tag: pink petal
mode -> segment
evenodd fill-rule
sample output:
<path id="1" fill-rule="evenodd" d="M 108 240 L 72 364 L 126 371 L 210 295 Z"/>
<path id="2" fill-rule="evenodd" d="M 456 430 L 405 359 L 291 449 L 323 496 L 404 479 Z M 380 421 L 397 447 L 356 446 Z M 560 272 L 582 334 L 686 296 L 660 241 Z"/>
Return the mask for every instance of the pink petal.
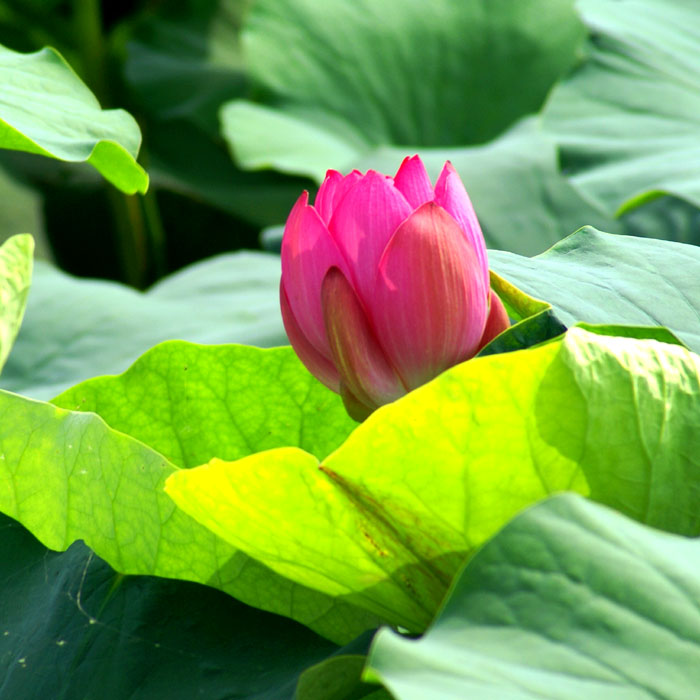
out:
<path id="1" fill-rule="evenodd" d="M 482 231 L 471 202 L 464 186 L 458 174 L 449 161 L 444 165 L 435 187 L 435 202 L 445 209 L 459 224 L 468 240 L 474 248 L 481 267 L 483 277 L 487 286 L 489 285 L 489 277 L 487 253 Z"/>
<path id="2" fill-rule="evenodd" d="M 309 371 L 320 381 L 335 393 L 340 393 L 340 379 L 337 371 L 331 361 L 316 350 L 306 338 L 301 329 L 293 313 L 283 284 L 280 284 L 280 302 L 283 321 L 288 338 L 297 355 Z"/>
<path id="3" fill-rule="evenodd" d="M 331 268 L 324 279 L 322 287 L 322 301 L 329 345 L 336 368 L 343 384 L 358 402 L 366 406 L 374 408 L 394 400 L 407 392 L 405 388 L 389 363 L 374 334 L 359 300 L 352 286 L 341 271 L 337 268 Z"/>
<path id="4" fill-rule="evenodd" d="M 483 334 L 478 346 L 477 352 L 497 336 L 510 327 L 510 320 L 505 308 L 498 295 L 492 289 L 490 292 L 490 299 L 489 312 Z"/>
<path id="5" fill-rule="evenodd" d="M 401 193 L 393 186 L 391 178 L 370 170 L 349 190 L 336 209 L 330 222 L 329 229 L 339 247 L 343 252 L 353 275 L 351 279 L 361 299 L 367 300 L 372 296 L 378 261 L 387 243 L 399 224 L 410 215 L 412 209 Z"/>
<path id="6" fill-rule="evenodd" d="M 313 207 L 308 206 L 308 193 L 304 192 L 296 202 L 286 222 L 281 251 L 282 279 L 291 309 L 303 334 L 319 353 L 330 357 L 330 350 L 327 343 L 321 301 L 321 283 L 329 268 L 335 266 L 345 270 L 346 265 L 339 250 L 323 222 Z"/>
<path id="7" fill-rule="evenodd" d="M 433 200 L 434 196 L 434 191 L 426 170 L 419 156 L 415 155 L 404 159 L 394 179 L 395 187 L 400 190 L 410 205 L 415 209 L 426 202 Z"/>
<path id="8" fill-rule="evenodd" d="M 362 176 L 359 171 L 354 170 L 346 176 L 334 170 L 328 170 L 325 178 L 319 189 L 315 201 L 314 207 L 318 212 L 324 222 L 328 225 L 331 219 L 334 210 L 349 190 Z"/>
<path id="9" fill-rule="evenodd" d="M 455 221 L 444 209 L 430 201 L 421 206 L 398 229 L 389 243 L 379 265 L 375 294 L 370 305 L 370 312 L 385 352 L 409 389 L 416 388 L 451 366 L 473 356 L 484 331 L 487 314 L 488 287 L 484 285 L 477 256 Z"/>

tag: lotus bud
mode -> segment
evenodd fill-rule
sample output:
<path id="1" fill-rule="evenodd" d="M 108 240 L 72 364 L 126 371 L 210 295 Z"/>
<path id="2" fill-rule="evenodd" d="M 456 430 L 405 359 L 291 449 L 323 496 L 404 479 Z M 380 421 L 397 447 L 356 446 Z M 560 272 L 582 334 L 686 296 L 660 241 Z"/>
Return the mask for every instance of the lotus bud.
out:
<path id="1" fill-rule="evenodd" d="M 282 275 L 280 291 L 282 315 L 289 340 L 306 368 L 328 387 L 341 395 L 351 417 L 362 421 L 377 407 L 392 401 L 427 382 L 450 367 L 474 356 L 484 345 L 509 326 L 508 316 L 498 296 L 490 288 L 486 247 L 476 215 L 461 180 L 449 161 L 445 164 L 434 188 L 419 156 L 406 158 L 393 178 L 371 170 L 364 175 L 356 170 L 345 176 L 329 170 L 312 207 L 305 192 L 299 197 L 286 222 L 281 251 Z"/>

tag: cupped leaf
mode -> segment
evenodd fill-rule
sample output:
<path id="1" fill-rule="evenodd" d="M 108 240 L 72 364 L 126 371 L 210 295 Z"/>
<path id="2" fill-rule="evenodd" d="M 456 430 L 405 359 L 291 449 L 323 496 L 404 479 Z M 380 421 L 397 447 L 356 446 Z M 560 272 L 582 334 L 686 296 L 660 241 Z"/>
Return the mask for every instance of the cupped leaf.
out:
<path id="1" fill-rule="evenodd" d="M 531 259 L 500 251 L 489 251 L 490 266 L 498 273 L 527 293 L 551 303 L 557 318 L 569 327 L 578 322 L 649 326 L 658 325 L 667 327 L 692 350 L 700 353 L 700 247 L 672 242 L 613 235 L 586 227 L 571 235 L 544 253 Z"/>
<path id="2" fill-rule="evenodd" d="M 520 117 L 537 111 L 554 82 L 572 68 L 585 31 L 571 0 L 523 0 L 515 5 L 509 0 L 474 0 L 468 3 L 434 2 L 429 14 L 420 0 L 387 0 L 379 4 L 366 0 L 348 4 L 340 0 L 318 3 L 311 0 L 262 0 L 253 6 L 244 28 L 243 45 L 251 77 L 288 102 L 320 108 L 323 112 L 341 115 L 348 123 L 358 125 L 374 143 L 417 144 L 439 146 L 485 142 L 500 133 Z M 343 40 L 339 42 L 338 27 L 343 27 Z"/>
<path id="3" fill-rule="evenodd" d="M 96 375 L 121 372 L 140 355 L 159 342 L 174 338 L 204 343 L 242 342 L 263 346 L 281 345 L 287 343 L 279 310 L 279 257 L 255 253 L 236 253 L 197 263 L 166 278 L 144 293 L 116 283 L 74 278 L 46 264 L 37 263 L 25 321 L 17 341 L 17 351 L 11 356 L 0 384 L 5 389 L 42 399 L 49 399 L 74 384 Z"/>
<path id="4" fill-rule="evenodd" d="M 609 509 L 571 494 L 556 496 L 521 513 L 479 551 L 457 579 L 439 616 L 422 640 L 409 640 L 384 629 L 376 636 L 370 657 L 368 678 L 381 679 L 397 700 L 451 699 L 498 700 L 531 700 L 545 697 L 554 700 L 579 700 L 583 697 L 638 700 L 685 700 L 696 695 L 700 682 L 700 541 L 667 534 L 642 526 Z"/>
<path id="5" fill-rule="evenodd" d="M 312 591 L 307 591 L 275 574 L 219 539 L 178 509 L 163 492 L 164 479 L 178 468 L 146 444 L 110 427 L 96 414 L 74 412 L 0 391 L 0 510 L 19 521 L 49 548 L 61 551 L 80 538 L 120 574 L 145 574 L 204 583 L 224 591 L 248 603 L 301 621 L 331 639 L 347 641 L 373 625 L 375 619 L 347 604 Z M 147 417 L 151 423 L 157 415 L 164 416 L 162 400 L 155 412 Z M 196 433 L 205 423 L 188 423 L 185 430 Z M 301 404 L 304 400 L 303 387 L 296 386 Z M 283 357 L 275 369 L 283 372 Z M 181 365 L 177 368 L 184 374 L 190 370 Z M 297 375 L 307 374 L 299 365 Z M 292 350 L 282 353 L 289 359 Z"/>
<path id="6" fill-rule="evenodd" d="M 563 163 L 574 184 L 611 212 L 637 205 L 648 197 L 668 192 L 700 207 L 700 177 L 697 166 L 700 155 L 700 5 L 686 0 L 628 0 L 624 3 L 604 0 L 578 0 L 577 6 L 593 34 L 589 47 L 589 58 L 574 74 L 555 89 L 544 112 L 545 127 L 562 147 Z"/>
<path id="7" fill-rule="evenodd" d="M 134 119 L 124 110 L 101 110 L 96 98 L 55 49 L 47 48 L 33 54 L 21 54 L 0 46 L 0 82 L 3 86 L 0 102 L 0 148 L 4 148 L 35 153 L 70 162 L 88 162 L 116 187 L 129 194 L 147 191 L 149 177 L 136 161 L 141 139 L 140 131 Z"/>
<path id="8" fill-rule="evenodd" d="M 700 533 L 700 412 L 700 358 L 681 347 L 653 341 L 599 335 L 574 328 L 561 338 L 528 350 L 478 358 L 458 366 L 392 404 L 378 410 L 350 435 L 342 446 L 323 461 L 297 448 L 276 449 L 229 463 L 216 458 L 200 468 L 177 472 L 166 481 L 166 490 L 179 507 L 220 536 L 289 579 L 363 606 L 384 619 L 416 631 L 426 627 L 461 562 L 519 510 L 556 491 L 575 490 L 654 526 L 685 534 Z"/>
<path id="9" fill-rule="evenodd" d="M 430 173 L 435 176 L 446 159 L 452 160 L 465 181 L 487 236 L 487 244 L 527 254 L 536 254 L 582 224 L 615 227 L 606 213 L 585 201 L 560 173 L 555 143 L 530 119 L 522 129 L 516 122 L 538 110 L 551 86 L 573 66 L 584 37 L 583 26 L 570 0 L 524 0 L 515 4 L 507 0 L 442 1 L 433 4 L 428 14 L 420 0 L 401 0 L 315 3 L 308 0 L 266 0 L 255 4 L 245 24 L 243 42 L 250 73 L 272 95 L 268 105 L 239 99 L 226 104 L 221 111 L 222 128 L 237 163 L 247 169 L 274 168 L 282 172 L 307 175 L 320 182 L 328 168 L 343 170 L 373 168 L 385 173 L 394 173 L 406 155 L 417 152 L 436 163 Z M 338 40 L 337 24 L 343 25 L 343 41 Z"/>
<path id="10" fill-rule="evenodd" d="M 16 522 L 0 515 L 0 664 L 3 669 L 1 695 L 14 698 L 71 698 L 104 697 L 114 700 L 190 700 L 194 697 L 255 699 L 292 700 L 297 677 L 307 668 L 339 652 L 364 660 L 367 641 L 341 650 L 291 620 L 250 608 L 215 589 L 187 582 L 151 577 L 126 577 L 118 573 L 81 543 L 75 543 L 64 553 L 49 551 Z M 359 685 L 361 664 L 353 666 L 352 685 Z M 309 694 L 308 699 L 327 700 L 324 696 Z"/>
<path id="11" fill-rule="evenodd" d="M 0 371 L 3 368 L 12 348 L 21 325 L 24 314 L 31 282 L 34 244 L 32 237 L 26 233 L 12 237 L 0 246 Z"/>

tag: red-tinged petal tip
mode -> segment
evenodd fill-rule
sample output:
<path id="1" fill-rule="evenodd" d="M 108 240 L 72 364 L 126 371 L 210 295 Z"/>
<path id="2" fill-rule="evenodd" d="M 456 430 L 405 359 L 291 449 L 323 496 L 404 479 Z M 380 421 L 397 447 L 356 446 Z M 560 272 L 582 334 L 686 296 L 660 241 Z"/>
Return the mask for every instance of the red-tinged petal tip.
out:
<path id="1" fill-rule="evenodd" d="M 284 327 L 291 345 L 306 368 L 320 381 L 331 390 L 337 393 L 340 391 L 340 379 L 337 371 L 331 361 L 316 350 L 306 337 L 300 327 L 291 308 L 283 282 L 280 286 L 280 303 Z"/>
<path id="2" fill-rule="evenodd" d="M 420 157 L 417 155 L 405 157 L 394 178 L 394 184 L 402 193 L 411 206 L 415 209 L 434 198 L 434 191 L 429 177 Z"/>
<path id="3" fill-rule="evenodd" d="M 406 389 L 389 363 L 373 332 L 359 300 L 351 284 L 338 268 L 331 268 L 322 282 L 322 303 L 328 340 L 335 366 L 341 378 L 341 382 L 359 404 L 374 408 L 394 400 L 406 393 Z"/>
<path id="4" fill-rule="evenodd" d="M 362 176 L 360 172 L 356 170 L 351 171 L 347 176 L 344 176 L 336 170 L 328 170 L 317 194 L 314 206 L 325 223 L 329 224 L 335 210 L 346 194 L 352 187 Z"/>
<path id="5" fill-rule="evenodd" d="M 486 324 L 488 291 L 480 272 L 480 264 L 472 247 L 466 240 L 458 224 L 444 209 L 432 202 L 428 202 L 415 211 L 397 230 L 388 245 L 380 261 L 374 294 L 369 305 L 369 312 L 389 361 L 410 390 L 430 380 L 446 369 L 474 355 Z"/>
<path id="6" fill-rule="evenodd" d="M 370 171 L 356 182 L 339 203 L 333 214 L 329 227 L 332 236 L 343 252 L 352 276 L 351 280 L 362 301 L 368 300 L 373 292 L 378 262 L 387 243 L 398 226 L 411 214 L 412 208 L 401 193 L 393 184 L 392 179 L 374 171 Z"/>
<path id="7" fill-rule="evenodd" d="M 479 260 L 485 285 L 489 286 L 489 277 L 487 253 L 482 231 L 470 199 L 458 173 L 448 160 L 443 167 L 435 187 L 435 202 L 442 207 L 457 221 L 465 236 L 472 246 Z"/>
<path id="8" fill-rule="evenodd" d="M 489 313 L 484 331 L 478 347 L 477 352 L 499 335 L 510 327 L 510 320 L 503 304 L 498 295 L 492 290 L 490 290 L 490 304 Z"/>

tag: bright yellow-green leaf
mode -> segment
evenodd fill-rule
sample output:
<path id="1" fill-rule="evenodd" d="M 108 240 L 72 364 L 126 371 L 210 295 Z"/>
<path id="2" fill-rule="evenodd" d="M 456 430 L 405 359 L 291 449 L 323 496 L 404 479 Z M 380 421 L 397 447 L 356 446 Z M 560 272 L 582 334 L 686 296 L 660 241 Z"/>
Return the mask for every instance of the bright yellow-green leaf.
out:
<path id="1" fill-rule="evenodd" d="M 419 631 L 432 617 L 461 561 L 521 509 L 556 491 L 574 490 L 654 526 L 685 534 L 700 533 L 700 357 L 679 346 L 647 340 L 596 335 L 583 329 L 573 329 L 561 338 L 532 349 L 475 359 L 456 367 L 398 401 L 377 411 L 323 462 L 298 449 L 281 448 L 228 463 L 216 459 L 201 468 L 175 473 L 166 481 L 166 490 L 181 508 L 226 540 L 291 580 L 359 604 L 390 621 Z"/>
<path id="2" fill-rule="evenodd" d="M 201 464 L 216 453 L 231 460 L 274 447 L 294 444 L 321 458 L 337 447 L 356 425 L 345 413 L 340 397 L 326 389 L 304 368 L 290 347 L 264 349 L 233 345 L 203 346 L 171 340 L 148 351 L 123 375 L 94 378 L 63 393 L 53 401 L 64 408 L 97 413 L 111 427 L 156 451 L 176 467 L 187 468 Z M 178 540 L 178 555 L 193 565 L 180 576 L 219 588 L 251 605 L 296 619 L 328 638 L 346 642 L 377 623 L 376 619 L 344 601 L 298 584 L 266 568 L 197 523 L 190 538 Z M 21 479 L 40 479 L 43 469 L 57 468 L 71 499 L 82 484 L 78 475 L 67 475 L 61 467 L 65 446 L 56 455 L 53 451 L 48 465 L 33 460 Z M 142 519 L 124 510 L 122 502 L 115 502 L 113 517 L 131 527 L 152 528 L 154 504 L 149 495 L 144 493 Z M 37 416 L 15 424 L 15 430 L 26 431 L 34 425 L 30 420 L 41 421 L 37 434 L 48 434 L 53 424 Z M 99 465 L 110 480 L 123 469 L 118 458 L 110 458 Z M 74 535 L 92 543 L 94 536 L 91 520 L 82 522 Z M 123 478 L 137 482 L 144 477 L 135 466 Z M 101 548 L 95 551 L 125 573 Z M 34 532 L 34 525 L 24 516 L 20 520 Z M 162 567 L 150 573 L 168 575 Z M 52 527 L 62 527 L 60 514 Z M 8 437 L 0 436 L 0 451 Z"/>

